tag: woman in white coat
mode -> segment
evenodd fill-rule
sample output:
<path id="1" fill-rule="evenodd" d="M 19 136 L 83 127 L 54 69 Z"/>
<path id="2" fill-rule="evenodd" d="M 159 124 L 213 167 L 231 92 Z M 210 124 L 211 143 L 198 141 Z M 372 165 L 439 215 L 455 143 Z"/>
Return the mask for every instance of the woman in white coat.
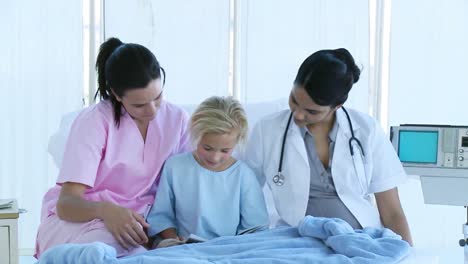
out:
<path id="1" fill-rule="evenodd" d="M 400 203 L 397 187 L 407 177 L 391 144 L 377 122 L 368 115 L 343 107 L 351 87 L 359 80 L 360 70 L 356 65 L 352 56 L 346 49 L 318 51 L 307 58 L 300 67 L 290 94 L 289 103 L 290 109 L 279 112 L 264 118 L 254 127 L 246 153 L 246 161 L 256 172 L 262 185 L 267 183 L 273 197 L 276 211 L 283 222 L 294 226 L 306 215 L 325 217 L 336 217 L 346 220 L 353 228 L 374 227 L 387 227 L 401 235 L 403 239 L 413 244 L 406 218 Z"/>

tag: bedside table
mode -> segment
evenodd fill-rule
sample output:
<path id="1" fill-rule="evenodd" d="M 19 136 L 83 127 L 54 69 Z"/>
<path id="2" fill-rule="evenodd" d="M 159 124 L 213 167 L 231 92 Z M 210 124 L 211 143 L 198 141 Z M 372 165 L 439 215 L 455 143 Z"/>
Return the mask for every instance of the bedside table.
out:
<path id="1" fill-rule="evenodd" d="M 4 264 L 18 264 L 18 224 L 19 212 L 16 200 L 12 199 L 8 199 L 13 201 L 12 207 L 4 209 L 0 209 L 0 263 Z M 0 202 L 4 202 L 6 200 L 0 200 Z"/>

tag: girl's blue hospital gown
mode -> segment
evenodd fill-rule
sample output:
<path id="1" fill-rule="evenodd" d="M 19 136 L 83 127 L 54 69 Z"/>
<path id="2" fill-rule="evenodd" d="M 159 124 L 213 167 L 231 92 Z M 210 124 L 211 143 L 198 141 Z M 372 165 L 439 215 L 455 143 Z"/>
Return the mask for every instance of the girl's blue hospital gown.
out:
<path id="1" fill-rule="evenodd" d="M 151 225 L 148 231 L 151 237 L 168 228 L 176 228 L 178 236 L 187 237 L 192 234 L 208 239 L 223 236 L 237 235 L 245 230 L 259 226 L 268 227 L 268 215 L 262 190 L 253 171 L 243 162 L 238 160 L 229 168 L 220 172 L 210 171 L 200 166 L 194 158 L 192 153 L 184 153 L 172 157 L 166 161 L 161 177 L 154 204 L 146 221 Z"/>

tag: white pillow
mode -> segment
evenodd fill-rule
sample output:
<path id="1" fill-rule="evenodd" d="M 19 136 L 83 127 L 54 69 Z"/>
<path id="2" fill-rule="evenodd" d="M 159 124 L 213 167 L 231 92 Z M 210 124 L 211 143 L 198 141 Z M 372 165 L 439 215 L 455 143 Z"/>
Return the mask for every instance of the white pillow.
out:
<path id="1" fill-rule="evenodd" d="M 288 98 L 283 98 L 277 100 L 254 103 L 250 103 L 244 104 L 244 108 L 246 112 L 249 124 L 251 130 L 257 122 L 262 118 L 270 114 L 275 113 L 288 108 Z"/>
<path id="2" fill-rule="evenodd" d="M 78 115 L 82 111 L 80 110 L 74 112 L 68 113 L 63 116 L 60 123 L 59 128 L 49 139 L 48 146 L 48 151 L 52 158 L 57 168 L 60 168 L 63 158 L 63 156 L 67 139 L 70 129 L 74 120 Z"/>

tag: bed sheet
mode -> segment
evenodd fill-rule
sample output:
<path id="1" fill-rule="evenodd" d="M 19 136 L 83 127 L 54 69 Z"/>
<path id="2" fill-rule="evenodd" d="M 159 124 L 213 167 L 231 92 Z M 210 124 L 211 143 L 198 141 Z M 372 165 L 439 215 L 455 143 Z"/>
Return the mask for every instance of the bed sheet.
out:
<path id="1" fill-rule="evenodd" d="M 409 245 L 389 229 L 366 228 L 362 230 L 354 230 L 343 220 L 335 218 L 323 218 L 306 216 L 298 227 L 282 227 L 251 234 L 213 239 L 204 243 L 190 244 L 154 250 L 139 254 L 118 259 L 114 248 L 99 242 L 87 244 L 65 244 L 47 250 L 40 258 L 38 264 L 70 263 L 123 264 L 167 263 L 171 264 L 194 263 L 202 264 L 209 263 L 254 264 L 263 263 L 279 263 L 292 264 L 296 263 L 359 264 L 389 264 L 398 263 L 411 253 Z"/>

